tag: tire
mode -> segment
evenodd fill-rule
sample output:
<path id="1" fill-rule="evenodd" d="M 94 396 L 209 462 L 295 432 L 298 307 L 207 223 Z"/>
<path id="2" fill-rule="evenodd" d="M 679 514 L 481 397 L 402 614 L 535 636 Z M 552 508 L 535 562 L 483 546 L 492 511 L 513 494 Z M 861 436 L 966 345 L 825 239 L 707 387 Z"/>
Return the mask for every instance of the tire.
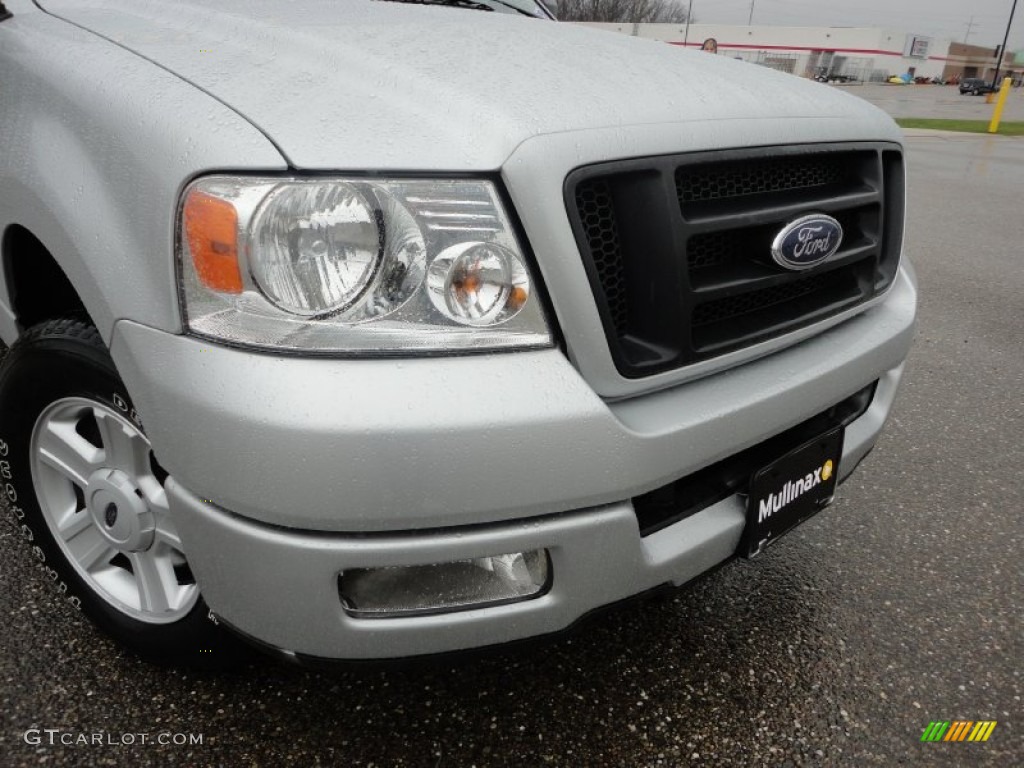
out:
<path id="1" fill-rule="evenodd" d="M 157 464 L 131 400 L 96 329 L 79 319 L 58 319 L 35 326 L 21 336 L 0 365 L 0 475 L 6 504 L 35 556 L 60 593 L 121 645 L 156 663 L 214 668 L 235 666 L 248 657 L 241 642 L 215 623 L 187 564 L 168 509 L 163 485 L 167 475 Z"/>

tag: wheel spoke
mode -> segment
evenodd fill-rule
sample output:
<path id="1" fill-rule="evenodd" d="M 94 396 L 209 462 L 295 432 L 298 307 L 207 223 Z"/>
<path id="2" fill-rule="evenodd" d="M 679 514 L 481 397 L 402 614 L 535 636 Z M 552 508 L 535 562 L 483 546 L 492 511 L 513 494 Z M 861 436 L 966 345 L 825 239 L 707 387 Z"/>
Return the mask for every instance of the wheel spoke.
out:
<path id="1" fill-rule="evenodd" d="M 137 433 L 128 430 L 121 421 L 96 408 L 94 414 L 104 449 L 104 465 L 121 469 L 134 477 L 140 477 L 150 473 L 149 458 L 150 449 L 148 443 Z"/>
<path id="2" fill-rule="evenodd" d="M 156 488 L 151 486 L 144 488 L 145 495 L 150 508 L 157 515 L 163 517 L 169 515 L 169 506 L 165 489 L 157 483 L 155 483 Z"/>
<path id="3" fill-rule="evenodd" d="M 154 531 L 154 535 L 157 540 L 167 544 L 170 548 L 179 552 L 183 552 L 183 546 L 181 540 L 174 527 L 166 517 L 162 516 L 157 518 L 156 526 Z"/>
<path id="4" fill-rule="evenodd" d="M 87 511 L 81 511 L 71 510 L 58 524 L 58 533 L 65 541 L 69 541 L 81 533 L 88 527 L 95 524 Z"/>
<path id="5" fill-rule="evenodd" d="M 171 588 L 178 586 L 176 579 L 168 578 L 167 569 L 163 560 L 156 557 L 151 551 L 144 553 L 134 553 L 129 555 L 137 585 L 142 611 L 161 612 L 169 609 Z"/>
<path id="6" fill-rule="evenodd" d="M 96 570 L 100 566 L 106 566 L 117 553 L 116 549 L 108 542 L 94 525 L 87 525 L 79 530 L 76 534 L 66 540 L 69 552 L 76 562 L 86 571 Z"/>
<path id="7" fill-rule="evenodd" d="M 178 552 L 183 552 L 183 545 L 170 516 L 170 512 L 165 490 L 161 487 L 156 491 L 147 491 L 146 496 L 149 506 L 154 516 L 155 525 L 154 535 L 157 542 L 162 542 Z"/>
<path id="8" fill-rule="evenodd" d="M 39 435 L 38 446 L 38 454 L 40 459 L 80 487 L 84 489 L 88 482 L 89 475 L 101 465 L 102 453 L 77 433 L 72 423 L 54 420 L 45 426 Z"/>

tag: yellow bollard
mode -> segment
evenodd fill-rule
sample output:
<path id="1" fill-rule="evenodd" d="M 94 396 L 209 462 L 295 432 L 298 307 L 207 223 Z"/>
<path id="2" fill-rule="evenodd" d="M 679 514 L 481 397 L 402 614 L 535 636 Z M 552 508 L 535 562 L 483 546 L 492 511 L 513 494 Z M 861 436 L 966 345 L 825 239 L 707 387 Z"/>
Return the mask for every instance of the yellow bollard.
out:
<path id="1" fill-rule="evenodd" d="M 1004 79 L 1000 90 L 998 99 L 992 120 L 989 126 L 988 132 L 994 134 L 998 132 L 1004 109 L 1011 87 L 1012 79 L 1008 77 Z"/>

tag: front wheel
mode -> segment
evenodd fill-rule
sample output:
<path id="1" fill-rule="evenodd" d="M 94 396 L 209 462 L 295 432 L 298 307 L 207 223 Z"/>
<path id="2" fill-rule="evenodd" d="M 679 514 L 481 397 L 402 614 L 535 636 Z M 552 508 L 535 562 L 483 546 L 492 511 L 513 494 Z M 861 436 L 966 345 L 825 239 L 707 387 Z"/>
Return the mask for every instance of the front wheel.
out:
<path id="1" fill-rule="evenodd" d="M 240 658 L 238 641 L 210 620 L 169 509 L 164 485 L 167 475 L 157 462 L 132 402 L 96 329 L 76 319 L 49 321 L 29 330 L 14 345 L 0 367 L 0 472 L 8 505 L 37 559 L 42 562 L 59 589 L 103 630 L 129 648 L 154 661 L 212 666 L 232 665 Z"/>

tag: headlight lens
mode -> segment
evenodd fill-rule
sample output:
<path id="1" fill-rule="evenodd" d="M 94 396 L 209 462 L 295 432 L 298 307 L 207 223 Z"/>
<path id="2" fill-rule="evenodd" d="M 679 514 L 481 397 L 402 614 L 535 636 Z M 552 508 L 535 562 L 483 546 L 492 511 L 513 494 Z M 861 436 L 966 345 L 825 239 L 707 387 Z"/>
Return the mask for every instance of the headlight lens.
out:
<path id="1" fill-rule="evenodd" d="M 266 297 L 283 310 L 302 316 L 315 316 L 341 310 L 351 305 L 367 287 L 381 259 L 379 231 L 372 206 L 349 184 L 340 183 L 330 187 L 318 186 L 286 186 L 273 191 L 261 204 L 253 224 L 259 256 L 251 265 L 255 282 Z"/>
<path id="2" fill-rule="evenodd" d="M 326 352 L 385 353 L 550 346 L 551 338 L 531 275 L 494 186 L 488 181 L 454 180 L 281 179 L 214 176 L 197 181 L 186 190 L 182 206 L 180 243 L 184 309 L 191 332 L 246 345 Z"/>

